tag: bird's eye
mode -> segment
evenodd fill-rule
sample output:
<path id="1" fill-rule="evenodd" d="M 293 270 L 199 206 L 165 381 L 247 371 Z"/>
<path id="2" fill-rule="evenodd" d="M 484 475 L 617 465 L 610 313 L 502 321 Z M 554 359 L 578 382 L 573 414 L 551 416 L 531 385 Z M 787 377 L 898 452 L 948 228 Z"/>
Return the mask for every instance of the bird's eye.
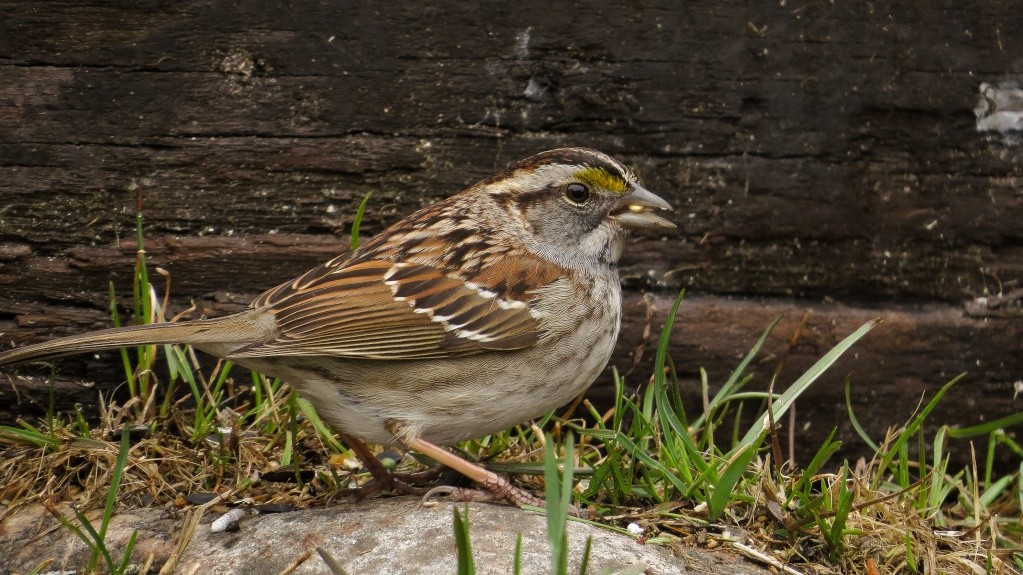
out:
<path id="1" fill-rule="evenodd" d="M 590 197 L 590 191 L 587 186 L 579 183 L 572 183 L 567 186 L 565 190 L 565 197 L 574 204 L 584 204 Z"/>

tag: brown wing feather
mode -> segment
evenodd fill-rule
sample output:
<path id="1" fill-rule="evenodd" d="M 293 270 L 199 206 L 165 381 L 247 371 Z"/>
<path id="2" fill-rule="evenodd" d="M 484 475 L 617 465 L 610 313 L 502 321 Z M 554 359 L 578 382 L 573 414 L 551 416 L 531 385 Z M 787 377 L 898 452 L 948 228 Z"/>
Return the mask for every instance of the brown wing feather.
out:
<path id="1" fill-rule="evenodd" d="M 532 306 L 536 288 L 548 285 L 563 275 L 563 269 L 509 244 L 489 241 L 497 234 L 468 204 L 450 199 L 427 208 L 395 224 L 352 253 L 338 257 L 289 282 L 267 291 L 253 302 L 253 307 L 268 307 L 274 312 L 279 330 L 274 338 L 238 351 L 238 357 L 282 355 L 332 355 L 357 358 L 394 359 L 441 358 L 498 350 L 520 349 L 535 344 L 543 334 Z"/>
<path id="2" fill-rule="evenodd" d="M 394 360 L 451 357 L 491 350 L 519 349 L 534 344 L 541 335 L 538 321 L 531 312 L 529 301 L 533 295 L 523 290 L 511 290 L 508 286 L 521 286 L 523 266 L 503 266 L 513 277 L 508 277 L 492 270 L 476 279 L 499 280 L 492 286 L 452 277 L 435 267 L 419 264 L 398 264 L 383 260 L 355 261 L 338 258 L 314 269 L 293 281 L 269 290 L 253 302 L 254 307 L 270 307 L 277 320 L 278 332 L 274 338 L 235 351 L 232 356 L 237 358 L 283 355 L 330 355 L 357 358 Z"/>

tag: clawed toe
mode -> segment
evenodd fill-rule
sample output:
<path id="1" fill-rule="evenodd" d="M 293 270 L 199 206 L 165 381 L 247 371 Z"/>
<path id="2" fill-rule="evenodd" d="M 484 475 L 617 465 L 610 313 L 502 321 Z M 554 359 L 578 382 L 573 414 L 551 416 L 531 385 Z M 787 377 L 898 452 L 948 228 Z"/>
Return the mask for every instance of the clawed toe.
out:
<path id="1" fill-rule="evenodd" d="M 479 489 L 457 487 L 444 485 L 435 487 L 426 492 L 422 498 L 422 502 L 426 503 L 442 497 L 448 501 L 459 502 L 500 503 L 510 503 L 508 499 L 492 492 Z"/>
<path id="2" fill-rule="evenodd" d="M 520 507 L 524 506 L 545 507 L 544 501 L 525 491 L 510 485 L 492 489 L 479 489 L 448 486 L 438 486 L 431 489 L 424 494 L 422 499 L 424 503 L 442 496 L 449 501 L 462 502 L 498 503 L 509 504 Z"/>
<path id="3" fill-rule="evenodd" d="M 487 502 L 493 499 L 493 495 L 479 490 L 463 488 L 446 485 L 434 487 L 425 493 L 422 498 L 422 503 L 426 504 L 436 499 L 444 498 L 450 501 L 463 502 Z"/>
<path id="4" fill-rule="evenodd" d="M 503 492 L 499 493 L 481 489 L 465 488 L 450 486 L 437 486 L 426 492 L 421 499 L 424 504 L 442 497 L 449 501 L 459 502 L 512 504 L 520 507 L 524 505 L 539 507 L 546 507 L 546 502 L 518 488 L 512 488 L 514 493 Z M 594 519 L 597 515 L 593 510 L 571 506 L 567 512 L 570 516 L 582 519 Z"/>

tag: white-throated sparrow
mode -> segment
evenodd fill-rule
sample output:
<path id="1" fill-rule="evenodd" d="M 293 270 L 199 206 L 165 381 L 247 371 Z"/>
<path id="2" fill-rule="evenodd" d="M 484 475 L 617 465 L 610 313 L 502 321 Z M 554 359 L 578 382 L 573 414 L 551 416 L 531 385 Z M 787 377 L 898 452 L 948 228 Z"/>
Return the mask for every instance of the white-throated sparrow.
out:
<path id="1" fill-rule="evenodd" d="M 222 318 L 111 329 L 57 339 L 0 353 L 0 365 L 47 356 L 142 344 L 184 343 L 289 383 L 314 404 L 321 417 L 345 436 L 381 443 L 396 443 L 429 456 L 470 477 L 496 495 L 515 504 L 541 503 L 504 479 L 437 446 L 493 433 L 540 415 L 571 400 L 587 388 L 607 364 L 620 327 L 621 297 L 617 268 L 626 228 L 671 228 L 675 225 L 654 213 L 671 205 L 641 187 L 632 173 L 607 155 L 586 148 L 550 150 L 526 159 L 460 193 L 410 215 L 359 247 L 259 296 L 246 311 Z M 382 472 L 363 444 L 352 442 L 371 469 Z"/>

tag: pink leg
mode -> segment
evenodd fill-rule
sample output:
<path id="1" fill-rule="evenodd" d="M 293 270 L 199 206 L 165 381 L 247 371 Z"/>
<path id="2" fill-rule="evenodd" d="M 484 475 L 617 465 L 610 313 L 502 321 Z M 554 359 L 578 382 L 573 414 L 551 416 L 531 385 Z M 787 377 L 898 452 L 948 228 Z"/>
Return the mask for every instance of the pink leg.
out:
<path id="1" fill-rule="evenodd" d="M 546 507 L 543 500 L 513 485 L 505 478 L 480 466 L 470 462 L 438 446 L 419 438 L 404 439 L 396 433 L 396 438 L 408 448 L 432 458 L 442 464 L 461 473 L 481 486 L 484 491 L 457 488 L 445 489 L 454 499 L 468 501 L 504 501 L 516 506 L 529 505 L 539 507 Z"/>

